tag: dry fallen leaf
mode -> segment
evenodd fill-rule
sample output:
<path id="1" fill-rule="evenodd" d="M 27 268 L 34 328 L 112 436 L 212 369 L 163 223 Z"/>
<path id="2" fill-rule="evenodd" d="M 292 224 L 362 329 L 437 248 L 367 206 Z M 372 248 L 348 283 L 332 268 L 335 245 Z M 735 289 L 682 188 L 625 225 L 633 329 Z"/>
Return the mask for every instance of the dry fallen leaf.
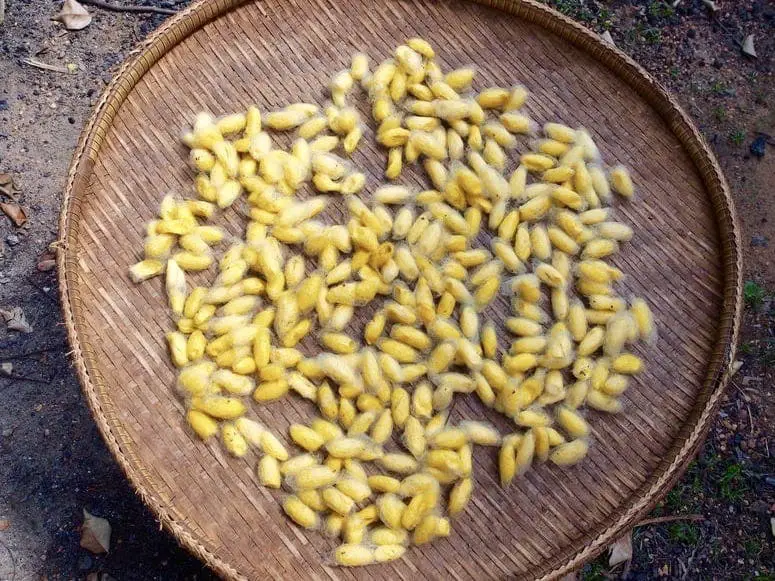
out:
<path id="1" fill-rule="evenodd" d="M 609 561 L 609 566 L 612 567 L 631 560 L 633 552 L 632 541 L 632 530 L 628 530 L 625 534 L 612 544 L 609 547 L 610 552 Z"/>
<path id="2" fill-rule="evenodd" d="M 728 376 L 730 379 L 736 375 L 738 371 L 742 368 L 743 364 L 744 364 L 743 361 L 737 360 L 730 365 L 730 366 L 728 370 Z"/>
<path id="3" fill-rule="evenodd" d="M 0 308 L 0 315 L 4 320 L 9 330 L 19 331 L 25 333 L 29 333 L 33 330 L 32 326 L 28 323 L 21 307 L 16 307 L 12 307 L 7 310 Z"/>
<path id="4" fill-rule="evenodd" d="M 0 203 L 0 208 L 13 222 L 15 226 L 19 227 L 25 224 L 27 220 L 26 213 L 20 205 L 15 203 Z"/>
<path id="5" fill-rule="evenodd" d="M 17 201 L 20 191 L 14 182 L 13 178 L 10 174 L 6 173 L 0 173 L 0 194 L 1 194 L 11 199 L 11 201 Z"/>
<path id="6" fill-rule="evenodd" d="M 745 37 L 742 48 L 742 53 L 753 58 L 757 58 L 757 54 L 755 50 L 754 43 L 754 34 L 750 34 Z"/>
<path id="7" fill-rule="evenodd" d="M 110 546 L 111 526 L 106 519 L 94 516 L 84 509 L 84 522 L 81 531 L 81 535 L 80 546 L 95 554 L 108 553 Z"/>
<path id="8" fill-rule="evenodd" d="M 62 22 L 67 30 L 80 30 L 85 28 L 91 23 L 92 17 L 84 7 L 76 0 L 65 0 L 60 11 L 52 20 Z"/>
<path id="9" fill-rule="evenodd" d="M 6 519 L 1 519 L 0 522 L 0 531 L 4 531 L 10 528 L 11 524 L 10 520 Z"/>

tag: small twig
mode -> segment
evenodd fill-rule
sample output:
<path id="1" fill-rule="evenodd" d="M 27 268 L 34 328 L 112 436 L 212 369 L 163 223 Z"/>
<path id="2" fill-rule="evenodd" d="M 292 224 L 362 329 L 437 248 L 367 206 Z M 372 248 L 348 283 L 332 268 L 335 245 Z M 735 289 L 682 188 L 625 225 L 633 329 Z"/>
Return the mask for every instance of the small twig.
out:
<path id="1" fill-rule="evenodd" d="M 753 427 L 754 429 L 752 415 L 750 407 L 747 403 L 746 405 L 747 411 L 748 411 L 749 421 L 749 433 L 752 437 L 753 435 Z"/>
<path id="2" fill-rule="evenodd" d="M 12 374 L 1 374 L 0 378 L 13 380 L 14 381 L 28 381 L 34 383 L 45 384 L 47 385 L 51 383 L 51 379 L 42 379 L 25 376 Z"/>
<path id="3" fill-rule="evenodd" d="M 696 522 L 705 520 L 705 516 L 696 514 L 694 515 L 672 515 L 647 519 L 636 524 L 635 527 L 640 527 L 655 524 L 660 524 L 677 521 L 684 520 L 692 522 Z"/>
<path id="4" fill-rule="evenodd" d="M 152 13 L 168 15 L 173 15 L 177 13 L 175 10 L 151 6 L 129 5 L 117 5 L 108 3 L 101 0 L 81 0 L 82 4 L 90 5 L 110 11 L 119 12 Z"/>
<path id="5" fill-rule="evenodd" d="M 681 577 L 680 577 L 682 580 L 685 579 L 688 572 L 688 569 L 681 559 L 677 559 L 679 566 L 681 570 Z"/>
<path id="6" fill-rule="evenodd" d="M 684 572 L 681 578 L 683 580 L 688 577 L 689 569 L 693 562 L 697 552 L 700 543 L 696 543 L 685 567 Z"/>
<path id="7" fill-rule="evenodd" d="M 62 66 L 49 64 L 44 62 L 37 59 L 32 58 L 28 57 L 29 58 L 23 58 L 21 62 L 30 66 L 40 69 L 61 73 L 69 74 L 70 70 L 66 67 Z"/>
<path id="8" fill-rule="evenodd" d="M 33 356 L 61 349 L 67 346 L 61 343 L 52 346 L 40 349 L 25 352 L 13 355 L 6 355 L 0 356 L 0 361 L 6 361 L 22 359 Z"/>
<path id="9" fill-rule="evenodd" d="M 727 36 L 731 37 L 733 42 L 739 47 L 737 48 L 742 48 L 743 42 L 737 38 L 731 30 L 722 23 L 720 19 L 715 16 L 714 12 L 711 18 L 722 30 Z"/>

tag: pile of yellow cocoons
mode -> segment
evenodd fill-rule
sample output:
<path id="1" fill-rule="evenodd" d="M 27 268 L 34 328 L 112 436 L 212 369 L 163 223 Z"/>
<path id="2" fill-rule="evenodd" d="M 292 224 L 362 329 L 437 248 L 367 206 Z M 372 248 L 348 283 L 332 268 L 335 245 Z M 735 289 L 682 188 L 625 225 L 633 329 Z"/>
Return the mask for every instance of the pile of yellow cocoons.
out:
<path id="1" fill-rule="evenodd" d="M 635 191 L 627 168 L 605 166 L 590 132 L 551 121 L 540 127 L 522 110 L 529 93 L 523 86 L 475 88 L 475 68 L 442 71 L 431 44 L 413 37 L 372 70 L 366 54 L 355 54 L 350 68 L 332 76 L 328 104 L 298 103 L 267 113 L 256 107 L 218 118 L 201 112 L 183 138 L 196 172 L 194 199 L 167 196 L 146 229 L 143 260 L 129 268 L 135 283 L 162 276 L 176 327 L 166 335 L 189 428 L 202 439 L 218 438 L 230 455 L 258 457 L 256 477 L 260 485 L 276 489 L 286 515 L 299 526 L 342 539 L 332 558 L 344 567 L 401 559 L 409 544 L 421 545 L 451 534 L 452 522 L 474 495 L 473 451 L 496 454 L 503 487 L 537 463 L 576 464 L 588 454 L 590 430 L 585 410 L 620 413 L 620 396 L 645 365 L 628 347 L 656 335 L 652 314 L 643 299 L 624 300 L 613 287 L 625 274 L 607 261 L 634 235 L 630 226 L 610 219 L 613 193 L 631 204 Z M 290 397 L 311 400 L 318 415 L 291 427 L 287 438 L 256 421 L 253 408 Z M 504 416 L 505 433 L 483 417 L 452 423 L 448 413 L 455 398 L 469 395 Z M 349 156 L 372 137 L 386 152 L 384 180 L 373 184 Z M 221 210 L 238 211 L 249 217 L 241 239 L 208 222 Z M 427 190 L 401 183 L 411 165 L 425 171 Z M 189 273 L 218 268 L 211 286 L 190 287 Z"/>

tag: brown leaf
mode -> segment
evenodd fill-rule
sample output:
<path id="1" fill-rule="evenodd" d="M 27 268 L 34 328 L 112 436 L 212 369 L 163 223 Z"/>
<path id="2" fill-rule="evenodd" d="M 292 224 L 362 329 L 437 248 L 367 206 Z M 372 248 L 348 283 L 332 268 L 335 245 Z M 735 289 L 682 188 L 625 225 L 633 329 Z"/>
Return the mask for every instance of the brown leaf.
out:
<path id="1" fill-rule="evenodd" d="M 52 20 L 62 22 L 67 30 L 81 30 L 88 26 L 92 21 L 92 17 L 84 7 L 76 0 L 65 0 L 60 11 Z"/>
<path id="2" fill-rule="evenodd" d="M 6 173 L 0 173 L 0 194 L 8 197 L 13 201 L 17 201 L 20 191 L 14 182 L 13 178 L 10 174 Z"/>
<path id="3" fill-rule="evenodd" d="M 33 328 L 27 321 L 23 311 L 20 307 L 12 307 L 6 310 L 0 307 L 0 315 L 4 320 L 9 330 L 19 331 L 24 333 L 28 333 L 32 332 Z"/>
<path id="4" fill-rule="evenodd" d="M 84 509 L 84 522 L 81 531 L 81 535 L 80 546 L 95 554 L 108 553 L 110 546 L 111 526 L 106 519 L 94 516 Z"/>
<path id="5" fill-rule="evenodd" d="M 0 531 L 4 531 L 9 529 L 11 525 L 11 521 L 7 519 L 1 519 L 0 522 Z"/>
<path id="6" fill-rule="evenodd" d="M 632 530 L 628 530 L 625 534 L 612 544 L 609 547 L 610 552 L 609 561 L 609 566 L 612 567 L 631 560 L 633 552 L 632 543 Z"/>
<path id="7" fill-rule="evenodd" d="M 0 209 L 11 219 L 15 226 L 19 227 L 25 224 L 27 220 L 26 213 L 20 205 L 15 203 L 0 203 Z"/>

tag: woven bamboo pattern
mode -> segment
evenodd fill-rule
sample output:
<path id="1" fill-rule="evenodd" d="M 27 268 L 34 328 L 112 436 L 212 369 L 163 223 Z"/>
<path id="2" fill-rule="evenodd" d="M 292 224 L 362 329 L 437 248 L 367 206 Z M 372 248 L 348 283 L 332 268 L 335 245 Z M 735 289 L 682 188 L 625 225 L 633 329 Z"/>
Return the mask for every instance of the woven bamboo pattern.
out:
<path id="1" fill-rule="evenodd" d="M 214 570 L 228 579 L 428 579 L 559 578 L 600 553 L 617 535 L 643 517 L 677 479 L 698 448 L 719 405 L 738 334 L 741 299 L 741 246 L 732 200 L 718 164 L 685 113 L 637 64 L 584 28 L 532 0 L 387 0 L 376 2 L 365 0 L 202 0 L 168 21 L 135 50 L 102 96 L 76 150 L 66 186 L 60 226 L 60 293 L 74 364 L 97 423 L 109 447 L 137 491 L 167 529 Z M 615 205 L 615 218 L 635 227 L 635 237 L 612 262 L 628 275 L 621 294 L 643 296 L 653 308 L 660 335 L 658 344 L 634 349 L 648 364 L 624 396 L 625 411 L 622 415 L 589 414 L 594 444 L 586 461 L 571 470 L 543 464 L 505 490 L 497 482 L 495 452 L 477 449 L 474 498 L 466 511 L 454 520 L 452 536 L 409 551 L 397 562 L 351 570 L 331 566 L 330 552 L 336 541 L 298 529 L 283 515 L 275 493 L 256 485 L 254 455 L 240 461 L 227 456 L 216 443 L 204 445 L 185 428 L 182 404 L 173 392 L 174 373 L 166 352 L 163 333 L 171 327 L 161 281 L 132 285 L 126 269 L 138 259 L 146 222 L 156 214 L 160 199 L 169 192 L 192 195 L 194 182 L 179 135 L 201 109 L 220 115 L 256 103 L 263 111 L 301 100 L 322 102 L 326 80 L 360 49 L 379 61 L 408 36 L 421 35 L 438 48 L 444 69 L 477 63 L 477 87 L 523 83 L 532 93 L 526 109 L 536 121 L 557 120 L 591 130 L 607 163 L 629 165 L 640 191 L 637 203 Z M 302 402 L 285 400 L 258 410 L 259 419 L 280 433 L 312 411 Z M 353 157 L 374 184 L 381 179 L 385 153 L 372 144 Z M 458 415 L 482 416 L 478 403 L 466 401 L 455 409 Z M 235 234 L 241 221 L 231 213 L 224 223 Z"/>

